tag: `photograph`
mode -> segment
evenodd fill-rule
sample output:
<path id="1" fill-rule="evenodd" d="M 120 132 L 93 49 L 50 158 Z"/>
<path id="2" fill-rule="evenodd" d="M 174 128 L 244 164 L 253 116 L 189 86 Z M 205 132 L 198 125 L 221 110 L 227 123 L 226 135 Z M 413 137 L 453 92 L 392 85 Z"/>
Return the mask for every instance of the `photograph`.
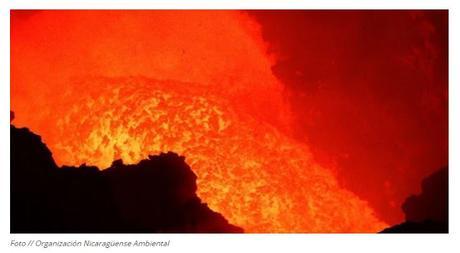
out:
<path id="1" fill-rule="evenodd" d="M 10 131 L 10 184 L 9 233 L 14 234 L 212 233 L 236 234 L 449 233 L 449 11 L 445 9 L 267 10 L 198 10 L 10 9 L 10 25 Z"/>

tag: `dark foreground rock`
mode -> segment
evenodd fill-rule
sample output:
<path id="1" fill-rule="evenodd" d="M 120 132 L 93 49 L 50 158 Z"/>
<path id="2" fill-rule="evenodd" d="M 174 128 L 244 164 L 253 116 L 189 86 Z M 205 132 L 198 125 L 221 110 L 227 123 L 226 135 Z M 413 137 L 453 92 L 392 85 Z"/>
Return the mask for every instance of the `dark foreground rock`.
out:
<path id="1" fill-rule="evenodd" d="M 182 157 L 170 152 L 156 156 L 151 156 L 135 165 L 124 165 L 122 161 L 115 161 L 110 168 L 102 171 L 95 167 L 88 166 L 72 167 L 68 166 L 58 167 L 54 161 L 51 153 L 39 136 L 34 134 L 25 128 L 19 129 L 11 125 L 11 233 L 86 233 L 179 232 L 196 232 L 203 233 L 226 232 L 244 232 L 241 228 L 229 224 L 223 216 L 213 211 L 196 196 L 196 177 Z"/>
<path id="2" fill-rule="evenodd" d="M 444 167 L 426 178 L 422 182 L 422 190 L 421 194 L 408 197 L 402 206 L 405 216 L 406 221 L 405 222 L 383 230 L 382 233 L 448 233 L 448 167 Z"/>

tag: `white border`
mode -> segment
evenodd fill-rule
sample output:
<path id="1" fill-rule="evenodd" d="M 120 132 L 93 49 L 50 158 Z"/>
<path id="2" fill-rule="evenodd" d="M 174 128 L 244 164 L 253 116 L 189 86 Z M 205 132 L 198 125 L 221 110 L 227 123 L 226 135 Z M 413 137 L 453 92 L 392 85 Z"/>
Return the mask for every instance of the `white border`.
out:
<path id="1" fill-rule="evenodd" d="M 458 159 L 460 135 L 453 129 L 460 129 L 459 119 L 460 111 L 459 88 L 460 52 L 455 45 L 460 45 L 460 11 L 458 1 L 436 0 L 377 0 L 356 0 L 352 1 L 338 0 L 315 1 L 295 0 L 134 0 L 83 0 L 77 1 L 57 0 L 0 0 L 0 70 L 0 181 L 0 235 L 0 252 L 16 251 L 21 252 L 38 251 L 39 249 L 23 249 L 8 247 L 10 239 L 24 240 L 29 239 L 56 240 L 84 239 L 101 240 L 131 240 L 142 239 L 171 240 L 171 247 L 162 249 L 132 248 L 111 249 L 115 251 L 150 251 L 155 250 L 181 252 L 188 251 L 217 252 L 233 252 L 240 250 L 251 252 L 277 251 L 300 252 L 454 252 L 459 245 L 459 205 L 457 200 L 459 191 Z M 71 235 L 67 234 L 51 235 L 9 235 L 9 130 L 8 126 L 9 110 L 9 9 L 449 9 L 449 126 L 450 130 L 449 137 L 450 209 L 450 233 L 446 235 L 394 235 L 344 234 L 271 234 L 227 235 L 135 234 L 122 235 L 86 234 Z M 46 249 L 45 251 L 62 252 L 62 248 Z M 82 252 L 83 248 L 65 250 Z M 90 249 L 89 251 L 106 251 L 106 249 Z"/>

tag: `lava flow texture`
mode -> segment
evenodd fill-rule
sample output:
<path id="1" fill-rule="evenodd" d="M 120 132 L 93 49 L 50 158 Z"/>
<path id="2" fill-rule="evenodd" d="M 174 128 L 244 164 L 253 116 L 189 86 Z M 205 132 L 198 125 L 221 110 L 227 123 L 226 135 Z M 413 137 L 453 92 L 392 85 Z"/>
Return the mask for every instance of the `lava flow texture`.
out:
<path id="1" fill-rule="evenodd" d="M 116 159 L 122 159 L 124 163 L 135 163 L 151 154 L 172 151 L 184 156 L 198 178 L 198 195 L 212 209 L 224 215 L 231 223 L 242 227 L 247 232 L 377 232 L 388 225 L 376 217 L 368 203 L 340 186 L 334 171 L 315 162 L 307 144 L 295 140 L 291 135 L 292 120 L 289 106 L 283 95 L 283 84 L 271 73 L 275 57 L 266 53 L 267 46 L 261 37 L 259 24 L 243 13 L 220 11 L 82 11 L 21 12 L 12 13 L 12 92 L 11 106 L 16 115 L 14 125 L 27 127 L 41 135 L 59 165 L 73 165 L 86 164 L 106 168 Z"/>

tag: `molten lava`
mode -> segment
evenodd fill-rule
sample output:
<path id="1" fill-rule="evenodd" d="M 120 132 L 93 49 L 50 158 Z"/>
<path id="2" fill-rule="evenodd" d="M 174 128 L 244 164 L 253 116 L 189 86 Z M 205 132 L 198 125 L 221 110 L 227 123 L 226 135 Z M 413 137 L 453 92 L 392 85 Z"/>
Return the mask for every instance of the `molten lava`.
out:
<path id="1" fill-rule="evenodd" d="M 267 55 L 256 24 L 245 15 L 237 12 L 171 12 L 167 11 L 139 12 L 74 12 L 12 13 L 12 108 L 16 113 L 15 125 L 29 127 L 41 135 L 59 164 L 78 165 L 84 163 L 106 168 L 115 159 L 122 159 L 126 163 L 135 163 L 150 154 L 173 151 L 185 156 L 187 162 L 198 176 L 198 196 L 214 210 L 221 213 L 232 223 L 242 227 L 248 232 L 377 232 L 387 225 L 377 219 L 368 204 L 349 191 L 339 186 L 332 171 L 315 163 L 307 146 L 294 140 L 289 134 L 289 109 L 283 99 L 281 83 L 271 73 L 272 58 Z"/>

